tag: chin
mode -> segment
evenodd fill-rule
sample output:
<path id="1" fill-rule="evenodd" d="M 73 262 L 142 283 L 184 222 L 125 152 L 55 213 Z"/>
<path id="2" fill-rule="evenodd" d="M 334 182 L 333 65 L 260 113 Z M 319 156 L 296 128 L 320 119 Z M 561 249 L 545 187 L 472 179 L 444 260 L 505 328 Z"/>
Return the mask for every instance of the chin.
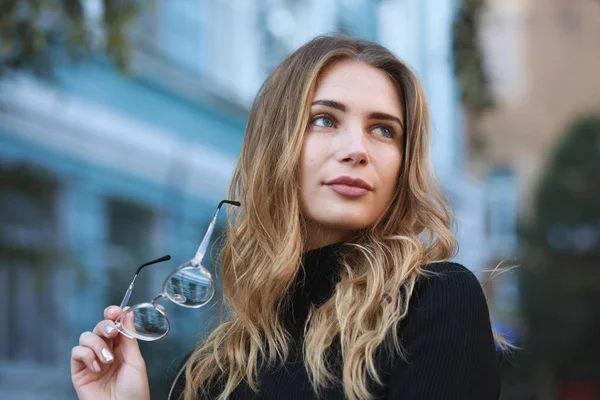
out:
<path id="1" fill-rule="evenodd" d="M 368 210 L 363 207 L 352 207 L 351 209 L 347 209 L 338 209 L 329 213 L 316 215 L 311 219 L 316 223 L 323 226 L 327 226 L 335 229 L 351 231 L 356 231 L 367 227 L 375 223 L 375 217 L 371 218 L 372 210 Z"/>

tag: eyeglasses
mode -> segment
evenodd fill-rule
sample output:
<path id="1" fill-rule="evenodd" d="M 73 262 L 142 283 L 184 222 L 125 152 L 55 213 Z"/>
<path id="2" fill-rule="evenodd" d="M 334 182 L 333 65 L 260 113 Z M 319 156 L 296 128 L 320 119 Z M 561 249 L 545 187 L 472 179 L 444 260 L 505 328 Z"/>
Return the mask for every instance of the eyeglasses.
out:
<path id="1" fill-rule="evenodd" d="M 238 201 L 223 200 L 219 203 L 216 212 L 200 245 L 194 257 L 180 266 L 167 277 L 163 285 L 163 291 L 149 303 L 138 304 L 126 310 L 115 322 L 117 329 L 124 335 L 130 338 L 135 338 L 145 341 L 154 341 L 163 337 L 170 331 L 170 324 L 163 306 L 155 303 L 162 298 L 167 299 L 179 306 L 190 308 L 199 308 L 207 304 L 212 298 L 215 292 L 214 283 L 211 275 L 201 264 L 213 233 L 220 208 L 225 203 L 240 206 Z M 172 259 L 167 255 L 146 263 L 138 267 L 121 303 L 120 307 L 124 308 L 128 303 L 137 277 L 143 267 Z"/>

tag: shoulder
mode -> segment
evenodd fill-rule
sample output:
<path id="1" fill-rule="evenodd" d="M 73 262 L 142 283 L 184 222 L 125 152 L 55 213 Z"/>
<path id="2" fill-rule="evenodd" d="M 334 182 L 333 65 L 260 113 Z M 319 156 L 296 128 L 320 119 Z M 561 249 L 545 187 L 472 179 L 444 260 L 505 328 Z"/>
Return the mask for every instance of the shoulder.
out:
<path id="1" fill-rule="evenodd" d="M 433 319 L 437 321 L 436 325 L 448 323 L 455 326 L 457 319 L 465 322 L 490 324 L 487 300 L 483 291 L 482 285 L 472 271 L 460 264 L 451 262 L 441 262 L 427 265 L 424 269 L 424 274 L 418 278 L 409 303 L 408 320 L 413 322 Z"/>
<path id="2" fill-rule="evenodd" d="M 477 279 L 473 272 L 461 264 L 454 262 L 445 261 L 447 262 L 438 262 L 429 264 L 424 267 L 424 271 L 428 274 L 438 274 L 442 277 L 449 277 L 454 280 L 458 280 L 477 281 Z"/>
<path id="3" fill-rule="evenodd" d="M 438 300 L 455 300 L 461 302 L 476 302 L 485 301 L 485 296 L 483 292 L 482 285 L 472 271 L 460 264 L 452 262 L 440 262 L 427 265 L 424 269 L 424 274 L 418 278 L 414 294 L 421 298 L 425 297 L 427 299 L 434 297 Z M 438 304 L 443 305 L 444 302 L 439 301 Z"/>
<path id="4" fill-rule="evenodd" d="M 177 400 L 183 398 L 183 393 L 185 388 L 186 382 L 184 367 L 191 355 L 193 350 L 182 357 L 181 356 L 174 360 L 171 367 L 178 364 L 178 366 L 174 371 L 170 370 L 170 372 L 174 372 L 175 376 L 175 379 L 172 385 L 172 391 L 169 397 L 169 400 Z M 180 361 L 181 357 L 183 359 Z"/>
<path id="5" fill-rule="evenodd" d="M 419 277 L 411 296 L 407 315 L 400 325 L 399 336 L 402 342 L 402 359 L 393 366 L 390 379 L 389 398 L 426 399 L 498 399 L 500 376 L 487 303 L 482 287 L 477 278 L 470 270 L 459 264 L 450 262 L 443 262 L 427 265 L 424 269 L 424 274 Z"/>

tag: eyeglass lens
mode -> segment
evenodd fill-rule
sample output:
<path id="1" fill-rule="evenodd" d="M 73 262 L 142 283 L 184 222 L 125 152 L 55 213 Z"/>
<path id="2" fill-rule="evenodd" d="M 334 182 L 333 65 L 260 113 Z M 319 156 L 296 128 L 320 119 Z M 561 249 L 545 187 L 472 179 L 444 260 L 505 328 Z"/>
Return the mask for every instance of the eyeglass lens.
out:
<path id="1" fill-rule="evenodd" d="M 210 301 L 214 293 L 214 285 L 210 274 L 201 267 L 200 268 L 189 266 L 180 269 L 168 278 L 165 287 L 165 293 L 170 300 L 180 305 L 192 308 L 201 307 Z"/>
<path id="2" fill-rule="evenodd" d="M 126 311 L 119 320 L 121 329 L 131 336 L 142 340 L 149 341 L 160 339 L 168 333 L 170 326 L 168 319 L 161 310 L 157 306 L 150 303 L 144 303 L 136 306 Z"/>

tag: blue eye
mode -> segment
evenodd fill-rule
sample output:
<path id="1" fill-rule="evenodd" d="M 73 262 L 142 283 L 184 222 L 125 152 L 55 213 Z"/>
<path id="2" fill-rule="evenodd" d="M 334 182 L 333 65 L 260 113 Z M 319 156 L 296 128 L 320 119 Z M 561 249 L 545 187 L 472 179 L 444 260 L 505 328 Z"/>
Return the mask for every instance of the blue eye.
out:
<path id="1" fill-rule="evenodd" d="M 373 132 L 376 132 L 378 129 L 380 135 L 387 138 L 392 138 L 394 137 L 394 133 L 392 129 L 388 127 L 384 126 L 380 126 L 373 129 Z"/>
<path id="2" fill-rule="evenodd" d="M 325 116 L 321 116 L 314 118 L 312 122 L 314 124 L 313 125 L 322 127 L 331 128 L 335 126 L 335 125 L 334 121 L 330 118 Z"/>

